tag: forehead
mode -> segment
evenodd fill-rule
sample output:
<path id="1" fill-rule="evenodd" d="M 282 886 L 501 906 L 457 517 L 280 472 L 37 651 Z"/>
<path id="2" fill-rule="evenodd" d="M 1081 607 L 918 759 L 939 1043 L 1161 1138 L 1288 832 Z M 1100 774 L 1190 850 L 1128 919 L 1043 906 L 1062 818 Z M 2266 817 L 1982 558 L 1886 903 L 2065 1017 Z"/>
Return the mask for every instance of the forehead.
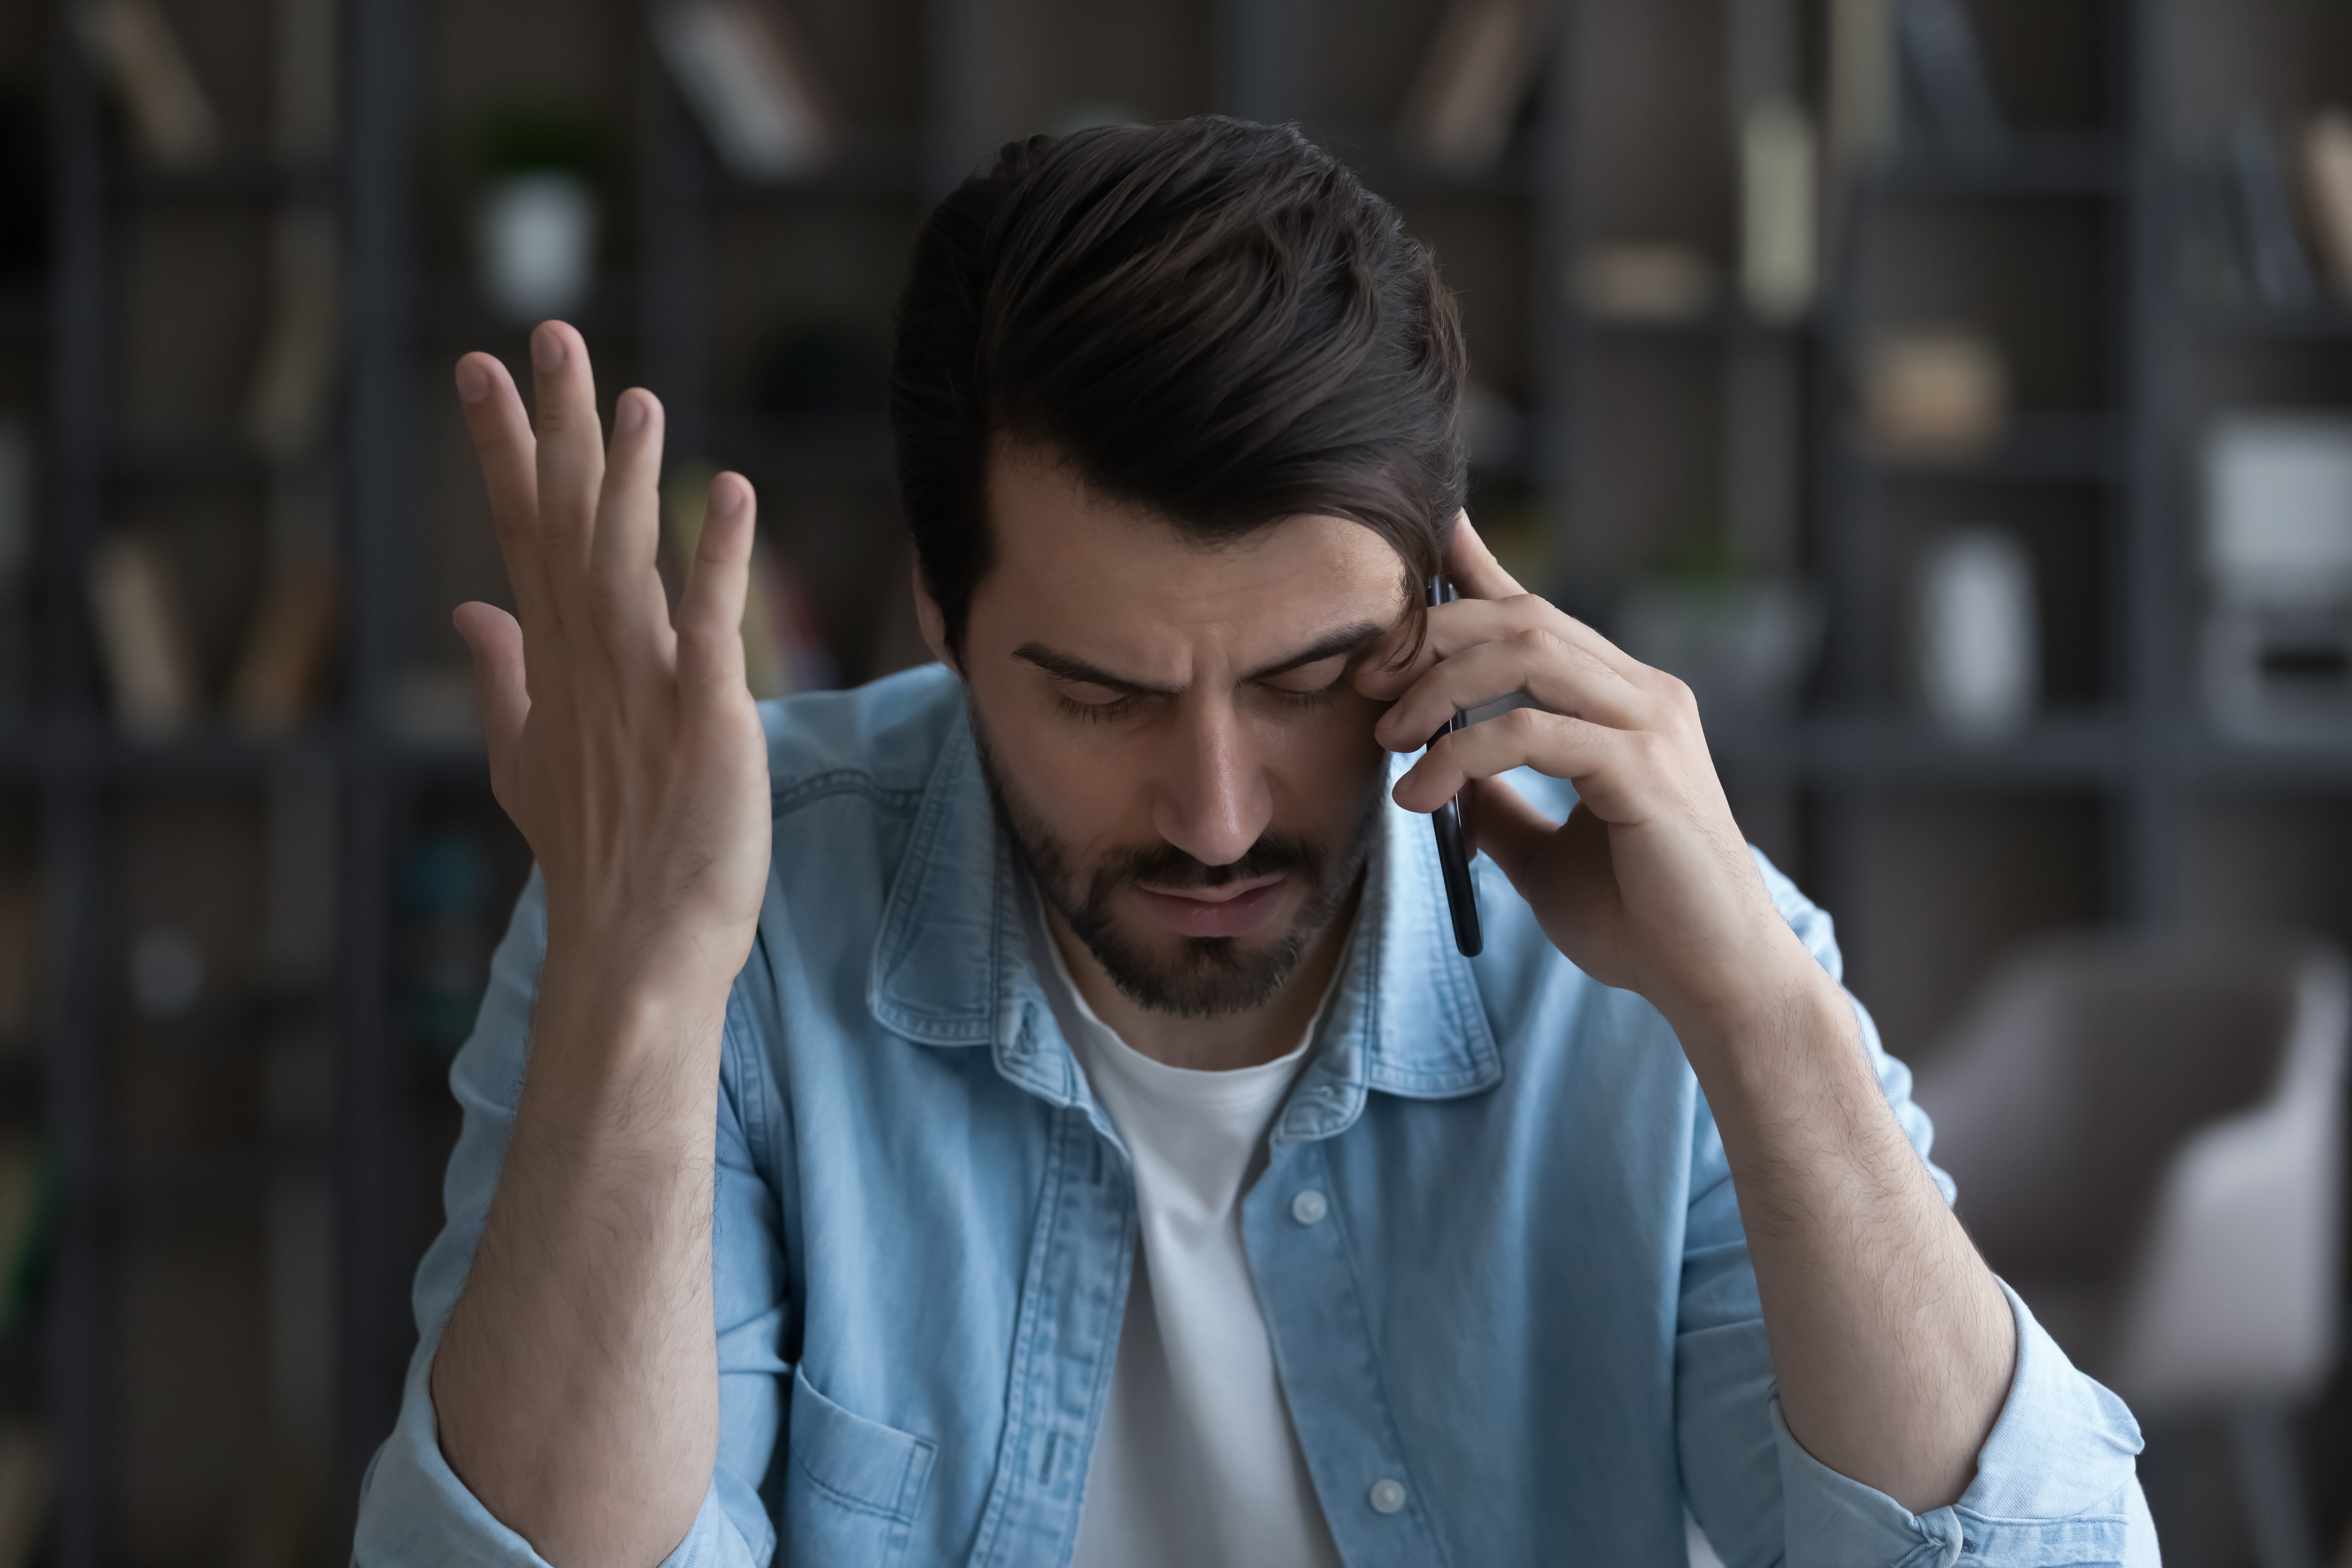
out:
<path id="1" fill-rule="evenodd" d="M 1403 609 L 1403 562 L 1384 540 L 1353 520 L 1316 515 L 1291 518 L 1221 544 L 1204 545 L 1151 512 L 1088 489 L 1073 469 L 1034 448 L 1001 442 L 991 452 L 987 497 L 994 562 L 975 595 L 975 606 L 1024 624 L 1004 627 L 1013 641 L 1049 636 L 1145 656 L 1165 650 L 1152 646 L 1181 639 L 1213 638 L 1242 658 L 1255 651 L 1286 649 L 1341 624 L 1394 619 Z"/>

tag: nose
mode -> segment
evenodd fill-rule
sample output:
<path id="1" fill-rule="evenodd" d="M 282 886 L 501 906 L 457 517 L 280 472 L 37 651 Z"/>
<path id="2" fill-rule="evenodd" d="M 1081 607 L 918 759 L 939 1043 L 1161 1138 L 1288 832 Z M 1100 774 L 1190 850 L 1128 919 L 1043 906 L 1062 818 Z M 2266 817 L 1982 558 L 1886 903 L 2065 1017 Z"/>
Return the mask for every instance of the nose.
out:
<path id="1" fill-rule="evenodd" d="M 1154 797 L 1154 826 L 1167 842 L 1208 866 L 1228 865 L 1243 858 L 1265 830 L 1271 818 L 1272 793 L 1240 719 L 1230 700 L 1203 699 L 1185 704 L 1188 710 L 1171 733 Z"/>

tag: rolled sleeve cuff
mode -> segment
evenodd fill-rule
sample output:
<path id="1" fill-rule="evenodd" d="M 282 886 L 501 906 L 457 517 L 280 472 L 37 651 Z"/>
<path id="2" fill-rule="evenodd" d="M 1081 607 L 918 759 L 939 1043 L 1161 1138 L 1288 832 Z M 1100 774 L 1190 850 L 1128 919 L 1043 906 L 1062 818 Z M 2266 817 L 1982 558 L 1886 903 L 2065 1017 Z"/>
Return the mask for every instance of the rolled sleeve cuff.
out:
<path id="1" fill-rule="evenodd" d="M 2142 1441 L 2137 1425 L 2120 1399 L 2075 1368 L 2013 1291 L 2002 1284 L 2017 1331 L 2017 1361 L 2008 1398 L 1979 1455 L 1975 1479 L 1956 1504 L 1916 1516 L 1890 1498 L 1822 1465 L 1789 1434 L 1777 1396 L 1770 1405 L 1783 1491 L 1788 1562 L 1843 1568 L 1955 1568 L 1960 1564 L 2031 1568 L 2050 1564 L 2154 1563 L 2153 1538 L 2143 1539 L 2146 1512 L 2134 1469 Z"/>
<path id="2" fill-rule="evenodd" d="M 457 1477 L 440 1452 L 427 1383 L 431 1348 L 424 1347 L 412 1362 L 399 1419 L 392 1436 L 375 1456 L 363 1480 L 352 1559 L 355 1568 L 550 1568 L 527 1541 L 497 1520 Z M 755 1568 L 760 1562 L 724 1509 L 714 1483 L 686 1537 L 666 1560 L 662 1568 Z"/>

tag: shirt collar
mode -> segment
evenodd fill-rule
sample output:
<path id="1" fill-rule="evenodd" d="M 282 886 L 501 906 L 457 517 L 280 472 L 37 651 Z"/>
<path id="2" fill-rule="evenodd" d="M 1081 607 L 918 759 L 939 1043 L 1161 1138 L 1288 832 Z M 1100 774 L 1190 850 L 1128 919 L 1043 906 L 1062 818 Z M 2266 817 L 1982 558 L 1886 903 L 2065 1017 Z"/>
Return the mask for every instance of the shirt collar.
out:
<path id="1" fill-rule="evenodd" d="M 940 1047 L 990 1046 L 1003 1076 L 1057 1105 L 1081 1104 L 1084 1082 L 1045 1003 L 1021 909 L 1018 868 L 992 808 L 967 722 L 952 723 L 921 802 L 875 946 L 868 984 L 868 1007 L 881 1026 L 919 1043 Z M 1443 1099 L 1481 1091 L 1498 1082 L 1503 1069 L 1472 968 L 1454 945 L 1429 819 L 1390 805 L 1377 830 L 1355 942 L 1324 1020 L 1322 1043 L 1274 1128 L 1276 1143 L 1329 1136 L 1354 1122 L 1370 1089 L 1407 1098 Z"/>

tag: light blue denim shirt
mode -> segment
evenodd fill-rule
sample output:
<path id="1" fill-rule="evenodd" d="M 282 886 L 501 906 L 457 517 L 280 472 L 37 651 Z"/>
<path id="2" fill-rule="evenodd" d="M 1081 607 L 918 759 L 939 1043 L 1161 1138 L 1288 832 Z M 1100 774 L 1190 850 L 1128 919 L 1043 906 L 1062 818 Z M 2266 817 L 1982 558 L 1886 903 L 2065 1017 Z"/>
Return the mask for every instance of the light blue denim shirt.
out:
<path id="1" fill-rule="evenodd" d="M 2121 1402 L 2074 1369 L 2013 1295 L 2020 1357 L 2009 1398 L 1960 1502 L 1922 1517 L 1813 1461 L 1780 1423 L 1760 1306 L 1721 1141 L 1672 1032 L 1647 1002 L 1589 980 L 1558 952 L 1491 865 L 1478 863 L 1488 946 L 1475 961 L 1454 950 L 1427 819 L 1391 808 L 1370 868 L 1357 936 L 1310 1060 L 1272 1128 L 1270 1163 L 1244 1203 L 1244 1242 L 1285 1394 L 1331 1532 L 1350 1568 L 1682 1564 L 1686 1504 L 1731 1567 L 2153 1563 L 2134 1468 L 2139 1432 Z M 863 688 L 769 706 L 774 861 L 754 948 L 731 995 L 721 1051 L 713 1260 L 722 1424 L 716 1476 L 674 1564 L 1051 1566 L 1070 1555 L 1137 1248 L 1137 1215 L 1123 1148 L 1055 1026 L 1024 931 L 1018 869 L 991 813 L 956 679 L 936 666 Z M 499 952 L 477 1028 L 450 1074 L 466 1123 L 444 1184 L 448 1223 L 420 1267 L 414 1297 L 420 1335 L 398 1426 L 370 1468 L 355 1560 L 373 1565 L 541 1563 L 457 1479 L 438 1451 L 426 1368 L 474 1251 L 515 1110 L 545 928 L 535 878 Z M 1825 966 L 1839 966 L 1828 919 L 1767 867 L 1778 906 Z M 1864 1017 L 1864 1034 L 1885 1092 L 1924 1157 L 1930 1128 Z M 1520 774 L 1530 797 L 1564 814 L 1563 786 Z"/>

